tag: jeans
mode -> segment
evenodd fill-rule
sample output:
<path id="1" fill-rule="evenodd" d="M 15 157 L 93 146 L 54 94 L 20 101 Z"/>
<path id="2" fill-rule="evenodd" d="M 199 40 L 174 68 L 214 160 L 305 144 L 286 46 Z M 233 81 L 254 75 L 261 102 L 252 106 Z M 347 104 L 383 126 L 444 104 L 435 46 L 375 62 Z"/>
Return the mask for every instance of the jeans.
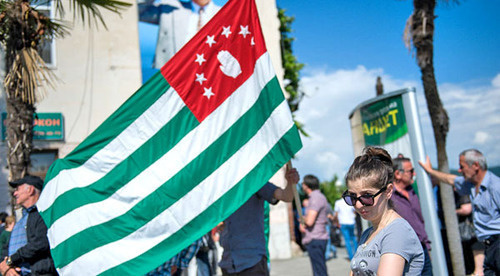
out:
<path id="1" fill-rule="evenodd" d="M 345 245 L 347 250 L 349 259 L 352 259 L 356 250 L 358 246 L 356 237 L 354 235 L 354 225 L 350 225 L 342 224 L 341 225 L 340 229 L 345 241 Z"/>
<path id="2" fill-rule="evenodd" d="M 484 276 L 496 275 L 500 275 L 500 235 L 494 235 L 485 241 L 485 258 L 483 268 L 484 266 Z"/>
<path id="3" fill-rule="evenodd" d="M 426 245 L 424 244 L 423 243 L 424 260 L 424 264 L 423 269 L 421 275 L 424 276 L 432 276 L 433 274 L 432 270 L 432 266 L 429 253 Z"/>
<path id="4" fill-rule="evenodd" d="M 325 255 L 327 240 L 317 240 L 313 239 L 310 243 L 306 244 L 307 251 L 309 256 L 314 276 L 323 276 L 327 275 L 327 272 Z"/>
<path id="5" fill-rule="evenodd" d="M 332 254 L 334 259 L 336 256 L 336 252 L 337 252 L 336 248 L 332 243 L 330 238 L 330 234 L 331 228 L 330 224 L 327 224 L 326 226 L 326 230 L 329 235 L 329 237 L 327 243 L 325 254 L 325 259 L 330 259 L 330 255 Z"/>

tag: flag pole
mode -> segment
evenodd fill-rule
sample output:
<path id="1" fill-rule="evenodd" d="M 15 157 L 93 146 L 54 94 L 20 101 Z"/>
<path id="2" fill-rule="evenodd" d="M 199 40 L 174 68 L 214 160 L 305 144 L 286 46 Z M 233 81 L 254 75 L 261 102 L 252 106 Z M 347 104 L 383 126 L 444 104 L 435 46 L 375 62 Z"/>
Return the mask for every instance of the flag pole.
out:
<path id="1" fill-rule="evenodd" d="M 304 221 L 302 210 L 302 206 L 300 200 L 300 199 L 296 186 L 296 184 L 295 183 L 292 187 L 296 208 L 299 215 L 299 223 L 303 223 Z M 291 160 L 287 162 L 286 167 L 286 171 L 287 171 L 291 168 L 292 168 Z"/>

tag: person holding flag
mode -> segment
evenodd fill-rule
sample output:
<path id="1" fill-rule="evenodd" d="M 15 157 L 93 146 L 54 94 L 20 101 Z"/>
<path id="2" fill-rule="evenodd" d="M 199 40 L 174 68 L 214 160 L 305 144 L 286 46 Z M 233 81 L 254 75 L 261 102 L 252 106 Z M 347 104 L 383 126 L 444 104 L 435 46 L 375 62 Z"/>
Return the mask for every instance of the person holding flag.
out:
<path id="1" fill-rule="evenodd" d="M 48 228 L 47 234 L 56 268 L 60 274 L 111 275 L 142 275 L 154 269 L 198 239 L 237 210 L 302 148 L 300 137 L 267 51 L 254 0 L 230 0 L 207 24 L 148 81 L 74 150 L 62 159 L 56 160 L 48 171 L 37 207 Z"/>
<path id="2" fill-rule="evenodd" d="M 287 202 L 292 202 L 294 196 L 292 187 L 297 184 L 300 178 L 296 168 L 291 168 L 286 173 L 287 186 L 284 190 L 269 182 L 267 183 L 234 213 L 224 221 L 220 239 L 221 245 L 224 249 L 220 266 L 224 275 L 252 276 L 257 275 L 261 275 L 265 276 L 269 275 L 266 253 L 266 244 L 264 232 L 264 201 L 268 201 L 271 204 L 276 204 L 281 200 Z"/>

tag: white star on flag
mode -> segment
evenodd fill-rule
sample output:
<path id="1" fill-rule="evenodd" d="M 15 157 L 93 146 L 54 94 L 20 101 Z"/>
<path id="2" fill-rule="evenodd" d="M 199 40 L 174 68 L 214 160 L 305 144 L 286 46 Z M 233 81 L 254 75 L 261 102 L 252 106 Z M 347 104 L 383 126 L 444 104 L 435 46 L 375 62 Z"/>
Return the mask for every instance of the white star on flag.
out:
<path id="1" fill-rule="evenodd" d="M 240 30 L 239 34 L 243 35 L 244 38 L 246 38 L 246 35 L 250 34 L 249 29 L 248 31 L 248 26 L 244 26 L 240 25 Z"/>
<path id="2" fill-rule="evenodd" d="M 230 27 L 232 26 L 226 26 L 228 27 L 223 27 L 223 30 L 221 34 L 222 35 L 226 36 L 227 39 L 229 36 L 232 32 L 230 31 Z"/>
<path id="3" fill-rule="evenodd" d="M 210 36 L 207 36 L 207 39 L 205 43 L 209 45 L 211 47 L 213 46 L 211 45 L 216 43 L 216 41 L 214 39 L 214 35 Z"/>
<path id="4" fill-rule="evenodd" d="M 204 88 L 204 92 L 205 91 L 203 95 L 204 96 L 208 98 L 209 100 L 211 96 L 215 95 L 212 91 L 212 87 L 209 88 Z"/>
<path id="5" fill-rule="evenodd" d="M 206 61 L 204 58 L 204 54 L 198 55 L 200 54 L 196 54 L 197 57 L 196 58 L 195 62 L 199 63 L 200 67 L 202 64 L 202 63 Z"/>
<path id="6" fill-rule="evenodd" d="M 196 74 L 196 81 L 200 83 L 201 86 L 202 82 L 208 80 L 204 77 L 204 73 L 200 73 L 202 74 Z"/>

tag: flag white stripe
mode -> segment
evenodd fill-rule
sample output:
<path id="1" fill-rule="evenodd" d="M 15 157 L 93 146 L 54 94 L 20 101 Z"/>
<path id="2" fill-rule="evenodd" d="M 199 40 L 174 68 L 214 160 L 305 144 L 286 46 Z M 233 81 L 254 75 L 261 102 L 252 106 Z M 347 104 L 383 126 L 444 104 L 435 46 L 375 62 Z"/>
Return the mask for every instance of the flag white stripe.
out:
<path id="1" fill-rule="evenodd" d="M 125 213 L 176 174 L 207 148 L 238 120 L 255 103 L 264 87 L 274 76 L 271 71 L 263 69 L 271 67 L 269 57 L 266 52 L 257 62 L 255 72 L 258 73 L 253 75 L 240 87 L 216 110 L 197 127 L 189 133 L 173 148 L 158 160 L 107 199 L 100 202 L 85 205 L 72 211 L 55 221 L 47 231 L 52 249 L 73 235 L 87 228 L 104 223 Z"/>
<path id="2" fill-rule="evenodd" d="M 275 110 L 255 136 L 248 142 L 234 155 L 201 183 L 168 209 L 163 212 L 137 231 L 121 240 L 99 247 L 80 257 L 60 270 L 61 274 L 73 275 L 85 270 L 90 275 L 95 275 L 132 259 L 144 253 L 179 230 L 211 205 L 228 191 L 259 163 L 279 140 L 293 125 L 287 102 L 283 101 Z M 133 250 L 123 250 L 123 248 L 133 248 Z M 242 169 L 241 164 L 246 164 Z M 191 204 L 195 201 L 199 204 Z"/>
<path id="3" fill-rule="evenodd" d="M 182 100 L 176 92 L 170 87 L 166 92 L 140 116 L 129 126 L 112 141 L 88 160 L 81 166 L 73 169 L 63 170 L 59 174 L 46 184 L 38 202 L 37 207 L 41 213 L 50 207 L 56 197 L 74 188 L 79 188 L 88 186 L 101 178 L 105 175 L 153 136 L 185 106 Z M 164 111 L 169 109 L 169 113 Z"/>

